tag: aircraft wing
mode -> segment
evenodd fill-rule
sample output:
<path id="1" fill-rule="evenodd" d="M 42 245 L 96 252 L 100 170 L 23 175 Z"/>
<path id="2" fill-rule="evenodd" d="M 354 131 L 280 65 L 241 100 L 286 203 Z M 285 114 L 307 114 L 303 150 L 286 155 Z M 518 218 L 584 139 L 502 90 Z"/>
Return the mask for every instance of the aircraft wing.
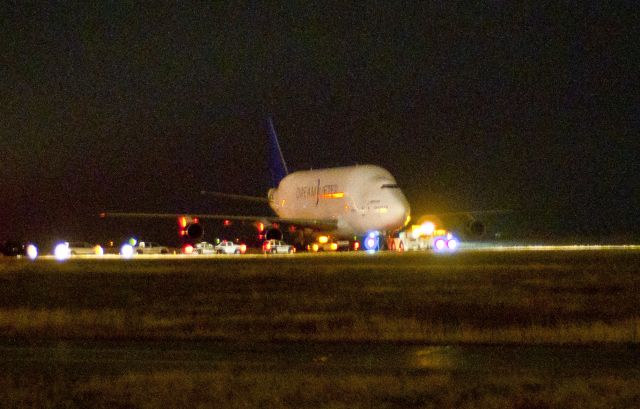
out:
<path id="1" fill-rule="evenodd" d="M 248 222 L 258 222 L 277 223 L 327 230 L 332 230 L 337 228 L 337 220 L 333 219 L 315 219 L 293 218 L 283 218 L 275 216 L 255 216 L 233 215 L 203 214 L 179 213 L 152 213 L 130 212 L 104 212 L 99 214 L 101 218 L 157 218 L 178 219 L 176 218 L 187 216 L 204 220 L 206 219 L 215 220 L 234 220 Z"/>
<path id="2" fill-rule="evenodd" d="M 437 216 L 478 216 L 497 215 L 504 214 L 513 213 L 513 210 L 509 209 L 496 209 L 494 210 L 481 210 L 461 211 L 449 212 L 433 213 L 430 215 Z"/>
<path id="3" fill-rule="evenodd" d="M 262 203 L 268 203 L 268 198 L 259 196 L 254 196 L 235 194 L 220 192 L 202 190 L 200 193 L 204 196 L 216 197 L 216 198 L 232 200 L 246 201 Z"/>

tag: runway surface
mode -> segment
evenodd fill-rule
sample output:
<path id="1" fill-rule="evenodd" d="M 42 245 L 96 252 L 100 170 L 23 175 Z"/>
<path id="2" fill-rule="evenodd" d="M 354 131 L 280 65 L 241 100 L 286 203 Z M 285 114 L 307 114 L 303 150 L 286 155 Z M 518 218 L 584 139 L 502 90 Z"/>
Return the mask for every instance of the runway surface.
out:
<path id="1" fill-rule="evenodd" d="M 456 251 L 452 252 L 445 251 L 437 252 L 433 250 L 398 252 L 389 251 L 373 252 L 362 251 L 352 252 L 299 252 L 292 254 L 263 254 L 254 249 L 246 254 L 211 254 L 207 255 L 193 254 L 180 254 L 179 249 L 174 250 L 174 254 L 143 255 L 135 255 L 131 257 L 124 257 L 118 254 L 90 255 L 72 255 L 70 259 L 97 259 L 112 260 L 116 259 L 129 260 L 139 259 L 144 260 L 162 259 L 173 260 L 212 259 L 248 258 L 253 259 L 257 258 L 276 257 L 280 258 L 321 257 L 331 256 L 336 257 L 364 257 L 374 255 L 383 255 L 390 256 L 408 254 L 417 254 L 424 253 L 446 255 L 480 252 L 561 252 L 565 251 L 574 252 L 629 251 L 627 252 L 640 251 L 640 245 L 632 244 L 579 244 L 557 245 L 536 244 L 534 245 L 512 244 L 468 243 L 463 243 Z M 38 259 L 47 260 L 56 260 L 55 256 L 48 254 L 41 254 Z"/>

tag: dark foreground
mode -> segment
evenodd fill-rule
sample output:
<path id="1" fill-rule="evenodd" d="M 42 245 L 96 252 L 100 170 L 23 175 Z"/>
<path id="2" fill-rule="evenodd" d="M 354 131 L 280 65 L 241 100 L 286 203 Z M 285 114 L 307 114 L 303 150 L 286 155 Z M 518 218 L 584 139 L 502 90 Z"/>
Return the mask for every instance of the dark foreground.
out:
<path id="1" fill-rule="evenodd" d="M 374 407 L 450 407 L 543 408 L 640 407 L 640 350 L 637 339 L 640 322 L 640 253 L 631 251 L 464 253 L 451 256 L 400 255 L 185 260 L 107 261 L 73 260 L 63 264 L 42 261 L 32 264 L 6 259 L 0 262 L 0 407 L 320 407 L 343 408 Z"/>

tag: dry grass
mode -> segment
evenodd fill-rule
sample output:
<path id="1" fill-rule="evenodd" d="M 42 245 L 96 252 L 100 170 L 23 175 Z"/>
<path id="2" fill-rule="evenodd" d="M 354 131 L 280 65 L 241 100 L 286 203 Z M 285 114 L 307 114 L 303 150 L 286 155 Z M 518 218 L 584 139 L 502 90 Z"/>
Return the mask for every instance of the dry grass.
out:
<path id="1" fill-rule="evenodd" d="M 4 336 L 13 338 L 74 339 L 156 339 L 204 340 L 211 339 L 247 341 L 310 341 L 387 342 L 391 341 L 436 344 L 560 344 L 637 343 L 637 335 L 640 331 L 640 318 L 608 323 L 600 322 L 574 323 L 548 326 L 536 325 L 483 328 L 461 325 L 453 327 L 441 321 L 431 322 L 420 321 L 414 318 L 401 318 L 391 319 L 385 316 L 355 317 L 315 314 L 301 314 L 293 315 L 286 313 L 270 317 L 257 317 L 249 315 L 229 316 L 217 320 L 211 319 L 199 326 L 186 317 L 169 318 L 147 314 L 132 315 L 123 310 L 33 310 L 20 309 L 16 310 L 0 310 L 0 328 Z"/>
<path id="2" fill-rule="evenodd" d="M 28 378 L 9 378 L 0 375 L 0 401 L 3 407 L 129 408 L 288 408 L 494 408 L 515 408 L 522 409 L 545 408 L 636 408 L 640 395 L 640 380 L 608 375 L 559 379 L 552 379 L 535 376 L 492 375 L 485 377 L 439 373 L 363 375 L 282 372 L 282 373 L 246 371 L 240 367 L 218 371 L 193 373 L 180 371 L 124 374 L 119 376 L 71 380 L 67 378 L 33 375 Z"/>
<path id="3" fill-rule="evenodd" d="M 431 343 L 637 343 L 640 323 L 640 252 L 554 253 L 537 254 L 468 254 L 449 257 L 426 255 L 355 257 L 312 257 L 288 259 L 254 259 L 128 262 L 83 260 L 75 262 L 3 263 L 0 275 L 0 330 L 4 337 L 118 339 L 134 338 L 167 339 L 404 341 Z"/>
<path id="4" fill-rule="evenodd" d="M 76 339 L 78 343 L 111 340 L 146 344 L 146 339 L 165 342 L 219 339 L 250 342 L 277 340 L 454 344 L 630 344 L 637 349 L 640 322 L 640 252 L 548 253 L 533 254 L 461 254 L 450 257 L 427 255 L 286 258 L 121 262 L 84 260 L 64 263 L 46 262 L 26 263 L 0 259 L 0 333 L 6 342 L 19 344 Z M 315 367 L 293 368 L 283 365 L 272 368 L 227 363 L 215 368 L 167 370 L 123 368 L 117 365 L 102 372 L 80 374 L 61 366 L 45 371 L 20 361 L 0 374 L 0 407 L 133 408 L 219 407 L 224 408 L 519 408 L 636 408 L 640 399 L 640 376 L 637 370 L 587 371 L 557 375 L 555 369 L 532 373 L 516 366 L 504 372 L 448 367 L 445 362 L 429 362 L 419 370 L 388 370 L 356 372 Z"/>

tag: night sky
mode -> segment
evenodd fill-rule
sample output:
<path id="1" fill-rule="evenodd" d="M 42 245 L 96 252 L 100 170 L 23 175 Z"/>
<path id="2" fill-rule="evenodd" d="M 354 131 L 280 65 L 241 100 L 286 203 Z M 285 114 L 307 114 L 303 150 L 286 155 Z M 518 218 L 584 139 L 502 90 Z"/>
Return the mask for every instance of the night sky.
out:
<path id="1" fill-rule="evenodd" d="M 201 189 L 265 196 L 268 185 L 265 118 L 271 113 L 290 170 L 370 163 L 385 167 L 395 176 L 410 201 L 414 215 L 463 210 L 513 209 L 519 234 L 527 236 L 639 237 L 640 228 L 639 149 L 640 113 L 638 47 L 640 19 L 637 5 L 584 4 L 541 6 L 491 2 L 485 5 L 448 2 L 431 4 L 395 2 L 355 3 L 333 2 L 267 8 L 253 2 L 240 5 L 123 5 L 107 2 L 2 5 L 0 87 L 0 238 L 105 240 L 118 232 L 120 225 L 97 219 L 101 210 L 184 212 L 195 211 L 269 214 L 268 209 L 237 203 L 223 204 L 199 195 Z M 146 221 L 148 233 L 174 238 L 173 221 Z"/>

